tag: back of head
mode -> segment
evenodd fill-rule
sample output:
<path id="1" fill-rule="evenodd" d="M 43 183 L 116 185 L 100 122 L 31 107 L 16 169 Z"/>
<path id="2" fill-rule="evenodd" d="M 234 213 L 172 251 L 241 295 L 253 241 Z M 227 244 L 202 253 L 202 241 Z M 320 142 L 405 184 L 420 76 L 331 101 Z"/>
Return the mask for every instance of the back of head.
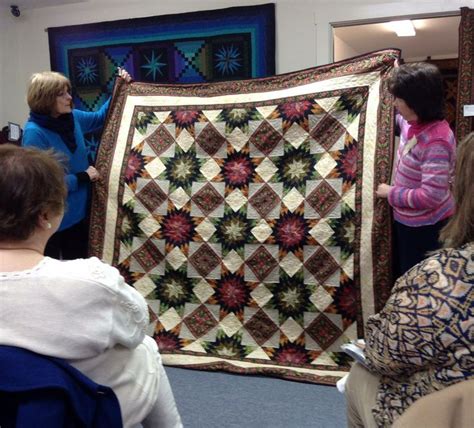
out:
<path id="1" fill-rule="evenodd" d="M 55 156 L 52 151 L 42 151 L 37 149 L 20 147 L 10 144 L 0 145 L 0 241 L 21 241 L 29 238 L 37 226 L 40 215 L 45 213 L 58 214 L 62 212 L 67 195 L 64 169 Z"/>
<path id="2" fill-rule="evenodd" d="M 439 238 L 444 242 L 445 246 L 459 247 L 470 242 L 474 242 L 474 132 L 471 132 L 458 146 L 456 164 L 456 171 L 453 191 L 456 204 L 456 212 L 442 231 Z"/>
<path id="3" fill-rule="evenodd" d="M 32 75 L 30 81 L 27 93 L 27 101 L 31 111 L 39 114 L 48 115 L 52 112 L 56 102 L 56 98 L 64 89 L 71 90 L 71 84 L 68 78 L 62 74 L 57 72 L 43 71 L 45 72 L 36 73 Z"/>
<path id="4" fill-rule="evenodd" d="M 392 95 L 405 101 L 408 106 L 416 113 L 420 122 L 424 123 L 436 120 L 442 120 L 444 117 L 444 102 L 443 79 L 439 70 L 435 65 L 427 63 L 421 62 L 419 63 L 408 63 L 394 69 L 389 82 L 389 89 Z"/>

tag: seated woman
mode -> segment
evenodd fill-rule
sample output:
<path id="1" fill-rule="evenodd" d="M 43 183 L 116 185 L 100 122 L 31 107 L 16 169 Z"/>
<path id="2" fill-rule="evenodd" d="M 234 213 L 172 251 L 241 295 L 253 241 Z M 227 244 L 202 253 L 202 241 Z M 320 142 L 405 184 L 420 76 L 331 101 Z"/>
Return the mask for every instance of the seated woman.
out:
<path id="1" fill-rule="evenodd" d="M 67 192 L 64 169 L 52 152 L 6 144 L 0 147 L 0 344 L 20 347 L 40 354 L 64 359 L 97 383 L 109 386 L 113 389 L 120 403 L 124 426 L 132 427 L 142 423 L 144 427 L 182 427 L 181 422 L 167 376 L 162 365 L 156 342 L 144 334 L 148 321 L 147 305 L 143 297 L 133 288 L 126 284 L 117 270 L 95 258 L 61 261 L 43 255 L 47 241 L 60 225 L 64 211 Z"/>
<path id="2" fill-rule="evenodd" d="M 474 304 L 474 133 L 471 133 L 459 147 L 458 151 L 454 187 L 456 211 L 440 234 L 445 247 L 418 264 L 398 279 L 384 308 L 380 313 L 369 318 L 366 329 L 366 345 L 365 349 L 369 371 L 358 364 L 353 365 L 346 386 L 347 409 L 349 427 L 389 427 L 413 403 L 420 398 L 462 381 L 474 379 L 474 344 L 473 340 Z"/>

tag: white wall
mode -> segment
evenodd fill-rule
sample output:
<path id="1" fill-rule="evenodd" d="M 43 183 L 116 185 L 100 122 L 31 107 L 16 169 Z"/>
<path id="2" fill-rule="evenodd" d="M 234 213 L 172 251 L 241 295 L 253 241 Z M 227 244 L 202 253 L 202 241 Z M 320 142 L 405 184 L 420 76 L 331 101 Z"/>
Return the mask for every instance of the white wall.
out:
<path id="1" fill-rule="evenodd" d="M 8 114 L 3 108 L 0 112 L 0 124 L 9 120 L 24 123 L 28 113 L 24 95 L 29 76 L 34 72 L 49 69 L 50 65 L 47 33 L 43 30 L 49 27 L 71 25 L 94 22 L 109 21 L 120 19 L 213 9 L 235 6 L 262 4 L 270 2 L 263 0 L 258 1 L 220 0 L 159 0 L 91 0 L 81 3 L 23 11 L 20 18 L 8 17 L 11 25 L 10 32 L 13 43 L 2 56 L 14 55 L 18 62 L 18 67 L 8 65 L 2 74 L 1 85 L 9 105 Z M 291 0 L 279 0 L 276 8 L 277 34 L 276 34 L 278 50 L 276 57 L 278 71 L 282 72 L 316 66 L 315 29 L 312 13 L 306 13 L 312 9 L 312 0 L 298 0 L 298 7 L 294 7 Z M 0 28 L 0 39 L 4 37 L 3 27 Z M 293 44 L 297 40 L 296 49 Z M 294 28 L 298 22 L 298 29 Z"/>
<path id="2" fill-rule="evenodd" d="M 0 14 L 0 130 L 6 123 L 6 118 L 9 117 L 6 113 L 7 104 L 6 99 L 4 92 L 7 85 L 7 80 L 6 76 L 7 72 L 7 62 L 9 49 L 7 50 L 8 43 L 9 27 L 9 23 L 6 15 Z"/>
<path id="3" fill-rule="evenodd" d="M 332 45 L 332 38 L 331 23 L 362 20 L 367 20 L 385 17 L 398 17 L 416 15 L 422 15 L 458 11 L 460 7 L 465 6 L 474 8 L 474 0 L 416 0 L 405 1 L 387 0 L 383 1 L 371 0 L 315 0 L 317 7 L 317 12 L 315 16 L 317 31 L 317 64 L 323 64 L 331 61 Z"/>
<path id="4" fill-rule="evenodd" d="M 25 97 L 26 86 L 30 75 L 34 72 L 49 69 L 50 64 L 47 34 L 45 28 L 51 27 L 184 12 L 267 3 L 271 0 L 90 0 L 79 3 L 60 6 L 23 10 L 20 18 L 7 17 L 0 20 L 0 68 L 1 72 L 0 93 L 0 125 L 9 120 L 23 124 L 28 113 Z M 276 58 L 277 72 L 282 73 L 311 67 L 332 61 L 332 36 L 331 23 L 357 20 L 418 14 L 425 14 L 457 10 L 462 6 L 474 7 L 474 0 L 465 1 L 449 0 L 428 1 L 424 0 L 394 1 L 358 0 L 272 0 L 276 4 L 276 37 L 277 51 Z"/>
<path id="5" fill-rule="evenodd" d="M 336 60 L 350 58 L 358 55 L 359 53 L 342 39 L 334 34 L 333 37 L 333 41 L 334 45 L 333 52 L 337 54 L 333 58 L 333 60 Z"/>

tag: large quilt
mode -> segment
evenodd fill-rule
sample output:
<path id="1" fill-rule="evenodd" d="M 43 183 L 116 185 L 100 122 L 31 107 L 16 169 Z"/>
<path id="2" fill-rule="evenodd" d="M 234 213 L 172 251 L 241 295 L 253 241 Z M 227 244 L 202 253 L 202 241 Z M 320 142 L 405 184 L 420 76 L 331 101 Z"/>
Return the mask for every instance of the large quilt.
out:
<path id="1" fill-rule="evenodd" d="M 444 109 L 445 117 L 451 128 L 455 133 L 457 128 L 456 123 L 456 115 L 458 92 L 458 58 L 454 59 L 446 59 L 432 60 L 426 61 L 438 66 L 443 78 L 444 102 Z"/>
<path id="2" fill-rule="evenodd" d="M 154 334 L 166 364 L 202 369 L 273 375 L 291 379 L 331 384 L 347 370 L 348 361 L 339 350 L 341 344 L 362 335 L 366 318 L 381 308 L 391 288 L 390 257 L 391 252 L 390 211 L 385 201 L 374 198 L 377 183 L 389 181 L 392 159 L 393 108 L 385 79 L 399 53 L 395 50 L 383 50 L 343 62 L 269 78 L 196 85 L 117 84 L 96 164 L 104 178 L 96 187 L 92 205 L 91 253 L 118 268 L 127 281 L 146 297 L 155 316 Z"/>

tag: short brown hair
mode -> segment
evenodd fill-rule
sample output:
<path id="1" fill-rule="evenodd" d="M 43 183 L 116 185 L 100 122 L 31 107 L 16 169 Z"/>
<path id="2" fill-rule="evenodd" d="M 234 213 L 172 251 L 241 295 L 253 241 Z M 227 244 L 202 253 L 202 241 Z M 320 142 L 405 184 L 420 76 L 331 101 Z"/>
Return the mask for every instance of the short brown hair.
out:
<path id="1" fill-rule="evenodd" d="M 65 181 L 65 170 L 53 152 L 30 148 L 21 147 L 11 144 L 0 145 L 0 240 L 22 241 L 29 238 L 38 224 L 39 216 L 45 213 L 50 213 L 54 215 L 61 213 L 64 208 L 67 195 L 67 189 Z"/>
<path id="2" fill-rule="evenodd" d="M 472 132 L 459 144 L 457 152 L 455 180 L 454 183 L 454 195 L 456 206 L 456 211 L 442 231 L 439 239 L 445 244 L 443 245 L 457 248 L 469 242 L 474 242 L 474 132 Z"/>
<path id="3" fill-rule="evenodd" d="M 416 114 L 421 124 L 444 119 L 444 97 L 443 78 L 439 70 L 435 65 L 423 62 L 418 63 L 407 63 L 393 69 L 389 82 L 389 90 L 391 94 L 398 98 L 403 100 Z"/>
<path id="4" fill-rule="evenodd" d="M 55 105 L 57 96 L 65 89 L 70 92 L 71 90 L 71 84 L 68 78 L 62 74 L 57 72 L 43 71 L 45 72 L 36 73 L 32 75 L 30 81 L 27 93 L 27 101 L 30 108 L 35 113 L 47 115 L 51 114 Z"/>

